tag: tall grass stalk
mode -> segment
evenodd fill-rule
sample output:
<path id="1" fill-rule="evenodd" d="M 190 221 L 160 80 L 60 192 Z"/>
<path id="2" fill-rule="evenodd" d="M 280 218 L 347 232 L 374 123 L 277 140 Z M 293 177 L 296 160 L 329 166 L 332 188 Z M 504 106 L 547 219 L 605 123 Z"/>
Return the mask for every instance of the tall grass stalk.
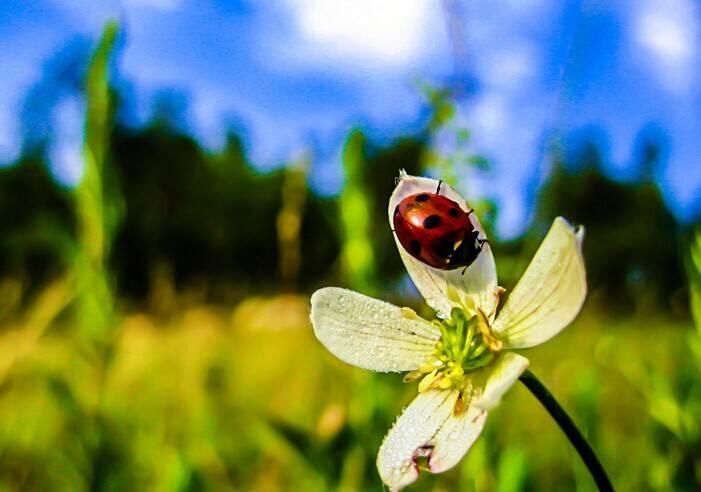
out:
<path id="1" fill-rule="evenodd" d="M 86 80 L 86 114 L 83 151 L 84 166 L 82 180 L 74 191 L 73 203 L 76 216 L 78 241 L 74 262 L 77 319 L 81 334 L 100 345 L 104 345 L 110 329 L 114 322 L 114 302 L 105 263 L 109 252 L 111 237 L 116 221 L 114 208 L 106 205 L 105 180 L 106 162 L 109 144 L 110 95 L 108 77 L 109 64 L 118 30 L 116 22 L 110 22 L 105 26 L 102 36 L 90 62 Z"/>
<path id="2" fill-rule="evenodd" d="M 339 200 L 342 232 L 342 248 L 341 257 L 343 272 L 347 279 L 349 285 L 362 292 L 369 294 L 374 294 L 375 265 L 370 234 L 372 211 L 375 209 L 363 184 L 363 168 L 365 164 L 363 154 L 363 150 L 365 139 L 360 131 L 354 130 L 349 136 L 345 144 L 343 152 L 343 166 L 345 173 L 345 184 Z"/>

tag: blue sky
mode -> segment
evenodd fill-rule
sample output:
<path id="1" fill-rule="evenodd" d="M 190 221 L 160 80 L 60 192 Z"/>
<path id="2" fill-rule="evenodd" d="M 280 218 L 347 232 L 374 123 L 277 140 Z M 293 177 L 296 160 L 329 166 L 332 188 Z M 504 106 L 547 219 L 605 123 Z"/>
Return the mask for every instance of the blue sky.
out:
<path id="1" fill-rule="evenodd" d="M 620 179 L 632 179 L 641 130 L 661 136 L 666 145 L 664 165 L 656 176 L 673 211 L 685 219 L 701 206 L 701 53 L 701 10 L 694 0 L 643 0 L 636 2 L 529 0 L 480 1 L 398 0 L 283 0 L 255 1 L 193 0 L 6 0 L 0 4 L 0 49 L 5 53 L 0 88 L 0 160 L 10 160 L 22 142 L 18 114 L 28 89 L 45 77 L 46 64 L 56 52 L 77 39 L 96 39 L 106 18 L 121 18 L 125 32 L 118 73 L 132 91 L 134 123 L 147 119 L 154 96 L 165 89 L 174 89 L 188 98 L 188 128 L 212 149 L 222 145 L 225 127 L 233 122 L 244 129 L 253 161 L 262 168 L 272 167 L 310 148 L 315 156 L 311 177 L 314 187 L 329 194 L 339 189 L 342 178 L 337 152 L 349 128 L 359 124 L 382 142 L 417 128 L 426 112 L 417 82 L 424 80 L 441 83 L 469 74 L 475 92 L 459 104 L 458 123 L 472 129 L 474 150 L 488 157 L 494 166 L 491 174 L 473 178 L 469 193 L 490 196 L 500 205 L 499 232 L 513 236 L 525 228 L 532 182 L 543 180 L 548 168 L 543 146 L 554 134 L 567 146 L 574 146 L 583 129 L 596 129 L 606 152 L 609 173 Z M 48 128 L 56 140 L 52 153 L 55 172 L 63 181 L 76 181 L 82 101 L 73 94 L 56 94 Z M 452 30 L 446 29 L 445 5 L 453 5 Z"/>

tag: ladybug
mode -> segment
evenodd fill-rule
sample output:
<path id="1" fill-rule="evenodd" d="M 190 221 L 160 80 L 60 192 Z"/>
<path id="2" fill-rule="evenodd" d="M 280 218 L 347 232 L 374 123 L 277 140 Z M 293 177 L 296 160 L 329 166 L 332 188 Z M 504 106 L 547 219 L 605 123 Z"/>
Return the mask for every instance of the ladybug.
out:
<path id="1" fill-rule="evenodd" d="M 437 269 L 450 270 L 461 267 L 465 269 L 474 262 L 487 239 L 478 239 L 479 232 L 468 217 L 473 211 L 466 212 L 454 201 L 440 194 L 440 181 L 436 193 L 422 192 L 405 197 L 396 207 L 393 213 L 393 229 L 400 243 L 411 256 Z"/>

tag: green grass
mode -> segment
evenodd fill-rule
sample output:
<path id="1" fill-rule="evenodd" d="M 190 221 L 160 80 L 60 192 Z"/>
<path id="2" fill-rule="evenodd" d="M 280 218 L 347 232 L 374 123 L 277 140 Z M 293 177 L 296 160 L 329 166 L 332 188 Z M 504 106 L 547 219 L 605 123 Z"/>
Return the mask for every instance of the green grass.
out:
<path id="1" fill-rule="evenodd" d="M 340 363 L 317 342 L 307 320 L 307 297 L 289 296 L 248 299 L 231 311 L 223 307 L 195 306 L 157 318 L 146 313 L 131 313 L 115 328 L 111 362 L 102 384 L 91 369 L 94 354 L 71 335 L 71 326 L 56 325 L 41 336 L 5 370 L 0 397 L 0 482 L 6 489 L 83 490 L 96 485 L 102 490 L 138 489 L 161 490 L 382 490 L 374 466 L 375 453 L 389 424 L 415 394 L 415 385 L 403 384 L 399 375 L 372 374 Z M 549 386 L 590 439 L 619 490 L 668 490 L 683 461 L 684 444 L 652 415 L 645 391 L 651 369 L 671 383 L 685 373 L 689 360 L 686 338 L 692 327 L 663 320 L 613 321 L 586 310 L 572 326 L 549 344 L 523 353 L 532 359 L 531 369 Z M 423 476 L 413 488 L 419 490 L 594 490 L 591 480 L 555 424 L 524 387 L 517 385 L 492 414 L 477 445 L 456 469 L 439 476 Z M 2 330 L 0 351 L 5 359 L 34 328 L 26 318 Z M 690 491 L 697 487 L 693 478 L 685 484 Z"/>

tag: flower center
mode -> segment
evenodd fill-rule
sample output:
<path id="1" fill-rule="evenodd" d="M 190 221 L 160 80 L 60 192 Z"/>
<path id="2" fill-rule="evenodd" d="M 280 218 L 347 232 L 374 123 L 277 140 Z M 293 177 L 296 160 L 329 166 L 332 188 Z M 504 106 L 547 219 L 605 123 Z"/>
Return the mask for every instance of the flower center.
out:
<path id="1" fill-rule="evenodd" d="M 454 308 L 451 313 L 451 318 L 443 321 L 434 320 L 433 323 L 441 330 L 441 338 L 436 345 L 435 352 L 429 360 L 417 370 L 409 373 L 405 377 L 403 381 L 407 382 L 422 378 L 417 391 L 422 392 L 432 388 L 439 389 L 457 388 L 463 390 L 466 386 L 468 374 L 489 364 L 493 359 L 495 355 L 502 347 L 502 342 L 495 338 L 489 326 L 489 322 L 482 312 L 477 309 L 475 314 L 469 314 L 458 308 Z"/>

